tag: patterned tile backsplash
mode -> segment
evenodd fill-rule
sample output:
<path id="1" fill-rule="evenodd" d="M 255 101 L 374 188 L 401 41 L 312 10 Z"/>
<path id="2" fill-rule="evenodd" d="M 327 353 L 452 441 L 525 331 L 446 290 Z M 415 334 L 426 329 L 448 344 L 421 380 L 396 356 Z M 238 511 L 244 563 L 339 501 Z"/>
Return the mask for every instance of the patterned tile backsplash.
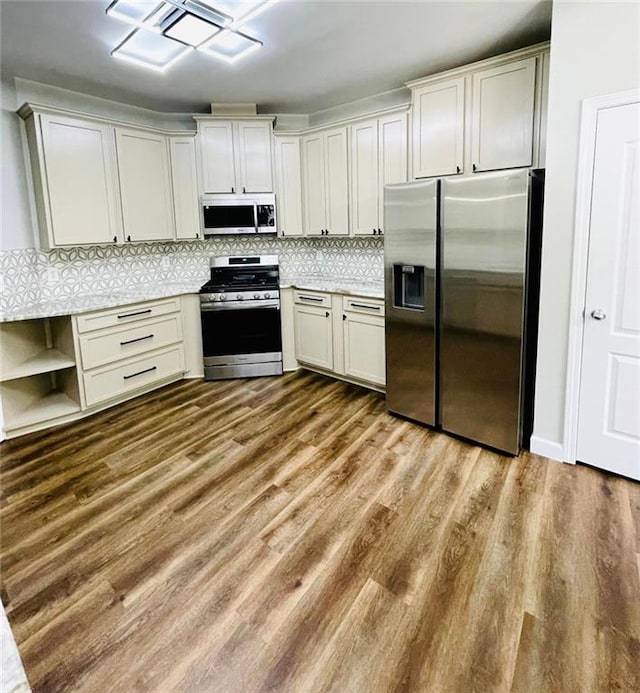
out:
<path id="1" fill-rule="evenodd" d="M 8 311 L 40 302 L 90 294 L 110 293 L 146 284 L 187 280 L 206 281 L 209 273 L 209 257 L 215 255 L 278 254 L 283 282 L 295 277 L 314 275 L 328 278 L 355 279 L 380 282 L 383 278 L 383 238 L 309 238 L 291 239 L 270 237 L 228 236 L 198 241 L 166 242 L 68 248 L 60 248 L 49 251 L 29 249 L 0 252 L 0 311 Z"/>

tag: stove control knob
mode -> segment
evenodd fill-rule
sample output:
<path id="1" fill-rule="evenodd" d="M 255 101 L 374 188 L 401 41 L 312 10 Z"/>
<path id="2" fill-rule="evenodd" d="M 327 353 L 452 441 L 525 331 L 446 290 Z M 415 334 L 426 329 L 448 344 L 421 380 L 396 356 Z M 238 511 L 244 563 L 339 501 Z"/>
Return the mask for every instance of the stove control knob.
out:
<path id="1" fill-rule="evenodd" d="M 259 293 L 255 293 L 253 296 L 253 298 L 257 300 L 261 298 L 260 294 Z"/>
<path id="2" fill-rule="evenodd" d="M 227 300 L 227 296 L 225 294 L 221 294 L 219 297 L 220 302 L 221 301 L 225 301 Z"/>
<path id="3" fill-rule="evenodd" d="M 266 299 L 270 299 L 271 298 L 271 294 L 267 292 L 264 294 L 264 298 Z"/>
<path id="4" fill-rule="evenodd" d="M 244 297 L 242 294 L 237 294 L 236 299 L 240 301 L 242 301 Z"/>

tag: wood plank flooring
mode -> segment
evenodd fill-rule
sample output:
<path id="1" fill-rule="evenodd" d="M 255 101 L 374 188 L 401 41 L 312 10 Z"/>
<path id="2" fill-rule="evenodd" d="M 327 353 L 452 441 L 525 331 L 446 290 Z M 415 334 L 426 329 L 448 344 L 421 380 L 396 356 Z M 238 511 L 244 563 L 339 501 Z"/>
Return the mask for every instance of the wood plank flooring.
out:
<path id="1" fill-rule="evenodd" d="M 513 460 L 387 415 L 382 396 L 307 371 L 281 377 L 212 383 L 184 381 L 71 425 L 4 443 L 0 449 L 2 598 L 34 691 L 285 692 L 487 691 L 560 692 L 640 691 L 640 485 L 587 468 L 561 465 L 527 453 Z"/>

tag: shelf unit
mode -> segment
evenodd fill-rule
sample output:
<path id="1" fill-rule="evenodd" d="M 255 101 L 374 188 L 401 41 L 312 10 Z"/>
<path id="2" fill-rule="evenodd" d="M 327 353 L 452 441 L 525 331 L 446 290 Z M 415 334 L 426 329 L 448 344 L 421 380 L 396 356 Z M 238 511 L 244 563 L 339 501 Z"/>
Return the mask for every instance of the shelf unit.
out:
<path id="1" fill-rule="evenodd" d="M 0 393 L 2 400 L 5 431 L 12 431 L 65 417 L 80 412 L 80 399 L 71 321 L 69 316 L 0 323 Z"/>

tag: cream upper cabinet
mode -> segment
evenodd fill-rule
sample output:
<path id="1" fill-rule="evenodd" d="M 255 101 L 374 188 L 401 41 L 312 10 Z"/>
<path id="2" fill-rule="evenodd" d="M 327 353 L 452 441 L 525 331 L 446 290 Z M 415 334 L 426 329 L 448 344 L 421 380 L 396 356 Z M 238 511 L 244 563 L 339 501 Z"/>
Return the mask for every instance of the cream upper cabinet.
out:
<path id="1" fill-rule="evenodd" d="M 237 168 L 239 175 L 237 179 L 237 192 L 255 193 L 260 192 L 273 192 L 271 136 L 271 122 L 266 121 L 250 122 L 245 120 L 234 124 L 234 137 L 237 144 L 236 151 L 239 164 Z"/>
<path id="2" fill-rule="evenodd" d="M 195 140 L 194 136 L 180 137 L 170 137 L 170 152 L 176 235 L 176 239 L 199 239 L 201 234 L 200 223 L 196 155 Z"/>
<path id="3" fill-rule="evenodd" d="M 533 150 L 534 108 L 536 65 L 536 58 L 532 57 L 474 73 L 472 91 L 473 96 L 472 119 L 472 171 L 483 171 L 506 168 L 531 166 Z"/>
<path id="4" fill-rule="evenodd" d="M 415 90 L 413 94 L 413 121 L 412 125 L 413 147 L 413 157 L 412 166 L 414 179 L 435 176 L 463 173 L 464 113 L 465 77 L 453 79 L 426 85 Z"/>
<path id="5" fill-rule="evenodd" d="M 233 123 L 226 121 L 213 121 L 215 122 L 199 123 L 199 135 L 202 162 L 203 192 L 208 193 L 225 193 L 234 192 L 236 188 L 236 180 L 235 161 L 233 143 Z"/>
<path id="6" fill-rule="evenodd" d="M 27 119 L 26 129 L 32 164 L 42 248 L 115 242 L 121 239 L 122 233 L 117 200 L 117 178 L 112 129 L 108 124 L 64 116 L 32 113 Z"/>
<path id="7" fill-rule="evenodd" d="M 379 235 L 383 232 L 384 185 L 407 181 L 407 113 L 399 113 L 352 125 L 350 134 L 351 150 L 351 228 L 354 235 Z"/>
<path id="8" fill-rule="evenodd" d="M 239 120 L 212 120 L 198 119 L 198 132 L 202 169 L 202 188 L 204 193 L 252 193 L 273 192 L 271 119 Z"/>
<path id="9" fill-rule="evenodd" d="M 349 226 L 347 132 L 346 128 L 342 127 L 307 136 L 303 140 L 303 169 L 305 224 L 307 235 L 349 235 Z"/>
<path id="10" fill-rule="evenodd" d="M 164 135 L 131 128 L 116 128 L 117 158 L 124 233 L 126 241 L 145 241 L 170 239 L 174 238 L 174 220 L 168 138 Z"/>
<path id="11" fill-rule="evenodd" d="M 275 159 L 277 190 L 276 199 L 278 210 L 278 217 L 279 231 L 282 236 L 300 236 L 303 232 L 302 189 L 302 180 L 300 142 L 300 137 L 286 137 L 276 136 L 275 141 Z"/>
<path id="12" fill-rule="evenodd" d="M 329 370 L 333 369 L 333 347 L 332 312 L 328 308 L 304 305 L 294 305 L 294 324 L 296 359 L 301 362 L 310 365 Z"/>

